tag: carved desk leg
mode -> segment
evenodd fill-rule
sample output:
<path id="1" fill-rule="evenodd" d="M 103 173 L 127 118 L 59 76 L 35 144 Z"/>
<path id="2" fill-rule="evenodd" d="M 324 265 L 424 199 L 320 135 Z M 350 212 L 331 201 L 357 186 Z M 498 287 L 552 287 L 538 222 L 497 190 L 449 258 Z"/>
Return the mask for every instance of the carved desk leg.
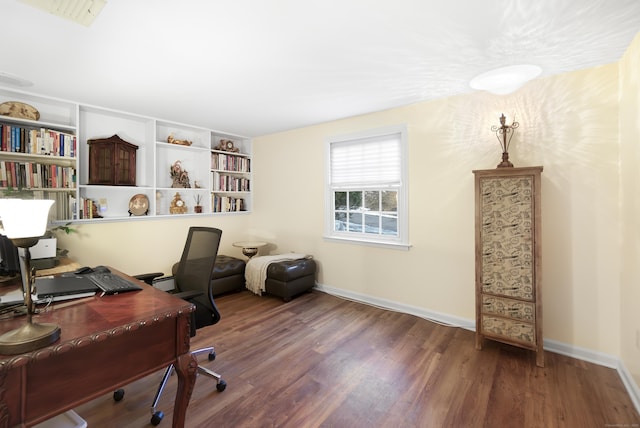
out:
<path id="1" fill-rule="evenodd" d="M 194 388 L 198 364 L 196 359 L 190 352 L 177 357 L 175 367 L 178 378 L 178 384 L 174 406 L 173 425 L 174 428 L 183 428 L 185 421 L 187 407 Z"/>
<path id="2" fill-rule="evenodd" d="M 5 395 L 7 391 L 7 387 L 6 383 L 7 377 L 7 370 L 5 366 L 0 366 L 0 427 L 3 428 L 9 427 L 10 417 L 10 412 L 5 400 Z"/>

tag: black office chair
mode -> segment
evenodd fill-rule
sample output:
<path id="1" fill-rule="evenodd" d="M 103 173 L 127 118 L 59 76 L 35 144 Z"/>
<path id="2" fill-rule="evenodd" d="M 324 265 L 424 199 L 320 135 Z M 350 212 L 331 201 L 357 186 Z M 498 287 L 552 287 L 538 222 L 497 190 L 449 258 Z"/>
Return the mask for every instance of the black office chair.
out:
<path id="1" fill-rule="evenodd" d="M 176 296 L 194 303 L 196 310 L 192 313 L 191 332 L 191 337 L 195 336 L 196 329 L 217 323 L 221 317 L 213 298 L 211 288 L 212 275 L 222 233 L 221 229 L 206 227 L 190 227 L 180 262 L 173 269 Z M 165 372 L 154 398 L 151 409 L 152 414 L 151 423 L 155 426 L 161 422 L 164 416 L 162 411 L 157 410 L 157 404 L 168 380 L 174 369 L 174 365 L 170 365 Z M 217 380 L 216 388 L 220 393 L 226 389 L 226 382 L 222 380 L 221 375 L 199 365 L 197 371 Z M 192 351 L 192 354 L 196 356 L 207 352 L 209 361 L 213 361 L 216 356 L 213 346 Z M 154 279 L 162 275 L 162 273 L 152 273 L 134 276 L 152 285 Z M 124 390 L 116 390 L 114 394 L 114 399 L 119 402 L 124 396 Z"/>

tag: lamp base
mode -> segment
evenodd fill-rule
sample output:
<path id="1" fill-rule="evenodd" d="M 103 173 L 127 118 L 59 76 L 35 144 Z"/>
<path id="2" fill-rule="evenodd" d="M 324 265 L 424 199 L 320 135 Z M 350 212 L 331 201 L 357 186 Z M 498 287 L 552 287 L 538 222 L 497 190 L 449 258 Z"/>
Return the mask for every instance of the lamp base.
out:
<path id="1" fill-rule="evenodd" d="M 514 167 L 514 166 L 509 160 L 509 156 L 508 152 L 503 152 L 502 157 L 502 162 L 496 166 L 498 167 L 496 168 L 509 167 Z"/>
<path id="2" fill-rule="evenodd" d="M 44 347 L 53 343 L 59 339 L 61 330 L 56 324 L 50 324 L 28 323 L 21 327 L 3 334 L 0 337 L 0 354 L 13 355 L 32 351 Z"/>

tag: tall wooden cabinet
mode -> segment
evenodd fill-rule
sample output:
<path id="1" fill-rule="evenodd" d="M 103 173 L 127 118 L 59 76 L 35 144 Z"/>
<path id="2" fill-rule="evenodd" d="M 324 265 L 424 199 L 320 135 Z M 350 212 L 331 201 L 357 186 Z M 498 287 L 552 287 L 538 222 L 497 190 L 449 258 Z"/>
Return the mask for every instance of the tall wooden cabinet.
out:
<path id="1" fill-rule="evenodd" d="M 542 323 L 541 268 L 541 176 L 543 166 L 517 168 L 500 168 L 489 170 L 475 170 L 475 230 L 476 306 L 476 348 L 481 350 L 484 338 L 495 340 L 535 351 L 537 366 L 544 367 L 544 359 Z"/>

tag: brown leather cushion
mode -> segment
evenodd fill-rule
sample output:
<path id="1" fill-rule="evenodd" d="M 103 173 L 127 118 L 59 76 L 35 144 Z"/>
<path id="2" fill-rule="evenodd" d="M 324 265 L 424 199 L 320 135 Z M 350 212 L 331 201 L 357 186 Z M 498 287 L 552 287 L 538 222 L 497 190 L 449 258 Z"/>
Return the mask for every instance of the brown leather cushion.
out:
<path id="1" fill-rule="evenodd" d="M 225 255 L 217 255 L 214 268 L 213 275 L 213 279 L 221 278 L 225 277 L 239 274 L 244 275 L 246 265 L 245 261 L 240 259 Z"/>
<path id="2" fill-rule="evenodd" d="M 306 259 L 288 260 L 270 263 L 267 269 L 267 278 L 269 278 L 284 282 L 288 282 L 304 276 L 315 274 L 316 267 L 315 260 L 308 258 Z"/>
<path id="3" fill-rule="evenodd" d="M 230 256 L 217 254 L 212 279 L 217 279 L 235 275 L 244 275 L 246 264 L 243 260 L 235 258 Z M 172 268 L 173 275 L 177 271 L 178 263 L 176 263 Z"/>

